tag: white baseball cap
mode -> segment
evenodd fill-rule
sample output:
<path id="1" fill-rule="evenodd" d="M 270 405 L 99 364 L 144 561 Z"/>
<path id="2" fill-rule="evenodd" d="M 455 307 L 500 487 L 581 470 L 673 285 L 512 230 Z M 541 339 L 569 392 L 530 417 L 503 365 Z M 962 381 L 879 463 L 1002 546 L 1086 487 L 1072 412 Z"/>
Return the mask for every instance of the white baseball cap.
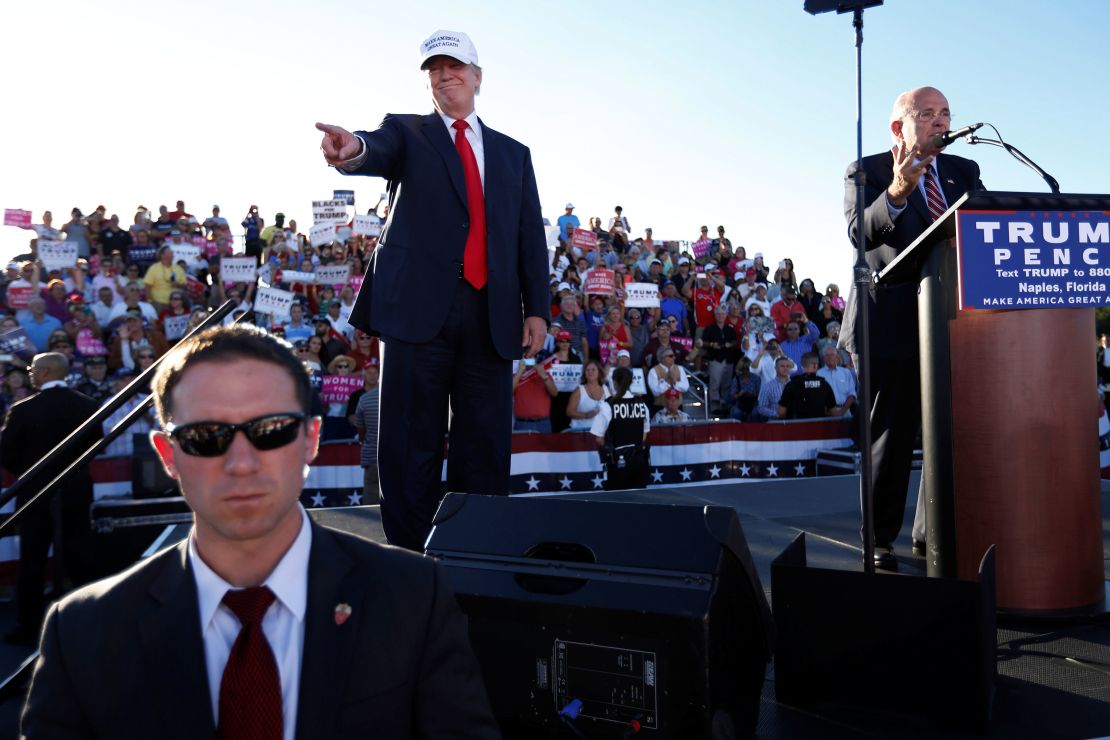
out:
<path id="1" fill-rule="evenodd" d="M 565 209 L 574 209 L 575 207 L 573 204 L 573 203 L 568 202 L 565 207 Z"/>
<path id="2" fill-rule="evenodd" d="M 421 69 L 423 69 L 430 58 L 439 55 L 445 55 L 456 59 L 466 64 L 478 64 L 478 55 L 475 47 L 469 36 L 463 32 L 444 30 L 438 30 L 421 43 L 420 47 L 421 57 Z"/>

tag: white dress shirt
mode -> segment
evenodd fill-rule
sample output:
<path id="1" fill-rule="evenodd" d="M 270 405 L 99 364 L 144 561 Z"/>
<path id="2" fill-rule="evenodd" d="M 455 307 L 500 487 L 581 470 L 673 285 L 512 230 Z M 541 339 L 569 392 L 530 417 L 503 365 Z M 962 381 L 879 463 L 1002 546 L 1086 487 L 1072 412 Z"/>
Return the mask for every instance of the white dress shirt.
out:
<path id="1" fill-rule="evenodd" d="M 262 628 L 273 652 L 279 672 L 282 698 L 284 740 L 294 740 L 304 639 L 304 621 L 307 599 L 308 564 L 311 545 L 311 529 L 307 513 L 301 508 L 302 526 L 294 542 L 262 585 L 269 588 L 277 597 L 263 617 Z M 188 555 L 196 581 L 200 621 L 204 644 L 207 673 L 213 717 L 218 724 L 220 684 L 231 649 L 241 630 L 241 624 L 232 611 L 222 603 L 225 592 L 235 589 L 210 568 L 198 554 L 194 532 L 189 538 Z"/>
<path id="2" fill-rule="evenodd" d="M 467 122 L 466 137 L 474 153 L 483 185 L 483 192 L 485 183 L 484 148 L 482 129 L 476 111 L 472 113 L 463 119 Z M 360 152 L 354 157 L 339 164 L 339 168 L 349 171 L 355 170 L 362 166 L 367 156 L 368 150 L 365 140 L 358 136 L 361 143 Z M 456 132 L 453 126 L 456 120 L 444 114 L 438 113 L 443 121 L 451 140 L 454 144 Z"/>

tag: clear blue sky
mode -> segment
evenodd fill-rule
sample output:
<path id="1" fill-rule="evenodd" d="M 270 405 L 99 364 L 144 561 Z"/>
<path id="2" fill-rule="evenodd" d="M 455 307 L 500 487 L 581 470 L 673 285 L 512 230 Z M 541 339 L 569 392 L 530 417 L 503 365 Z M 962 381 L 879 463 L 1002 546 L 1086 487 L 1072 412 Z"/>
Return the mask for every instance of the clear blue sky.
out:
<path id="1" fill-rule="evenodd" d="M 87 212 L 102 202 L 129 224 L 138 203 L 153 208 L 182 198 L 197 216 L 218 202 L 234 223 L 256 202 L 268 220 L 281 209 L 308 230 L 311 200 L 329 197 L 333 188 L 353 187 L 363 208 L 383 189 L 381 180 L 340 177 L 321 163 L 313 122 L 320 119 L 353 128 L 373 128 L 386 112 L 426 112 L 432 108 L 418 69 L 418 43 L 437 28 L 465 30 L 477 44 L 485 77 L 477 110 L 487 124 L 531 146 L 545 215 L 553 220 L 570 199 L 581 217 L 610 215 L 614 204 L 623 205 L 635 232 L 652 225 L 656 237 L 690 239 L 702 223 L 725 225 L 733 242 L 764 253 L 770 263 L 790 255 L 802 276 L 848 285 L 852 258 L 842 212 L 844 166 L 855 156 L 854 49 L 849 16 L 805 14 L 802 0 L 741 0 L 730 2 L 591 2 L 381 3 L 189 0 L 164 6 L 133 0 L 45 1 L 8 7 L 0 37 L 0 72 L 7 102 L 0 123 L 0 206 L 52 211 L 63 222 L 74 205 Z M 1099 0 L 891 0 L 864 15 L 864 147 L 867 154 L 889 147 L 887 117 L 894 97 L 904 89 L 930 83 L 946 92 L 959 125 L 986 120 L 1058 178 L 1065 192 L 1110 192 L 1107 82 L 1110 3 Z M 978 159 L 988 188 L 1041 191 L 1044 183 L 997 148 L 956 143 L 949 151 Z M 24 249 L 28 233 L 7 226 L 0 229 L 0 258 Z"/>

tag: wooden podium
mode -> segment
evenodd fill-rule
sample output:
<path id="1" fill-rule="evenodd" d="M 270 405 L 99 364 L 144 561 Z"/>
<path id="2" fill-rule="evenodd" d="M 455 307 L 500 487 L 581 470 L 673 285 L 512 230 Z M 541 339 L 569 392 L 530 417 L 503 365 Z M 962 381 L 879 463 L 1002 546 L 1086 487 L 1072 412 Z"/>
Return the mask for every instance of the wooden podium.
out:
<path id="1" fill-rule="evenodd" d="M 927 515 L 929 575 L 976 580 L 980 559 L 991 544 L 997 545 L 997 605 L 1000 610 L 1024 614 L 1065 615 L 1106 609 L 1098 453 L 1095 431 L 1094 307 L 1055 307 L 994 310 L 963 308 L 960 280 L 969 281 L 967 257 L 961 274 L 958 255 L 959 222 L 985 213 L 1074 220 L 1110 212 L 1110 195 L 1061 195 L 974 191 L 963 196 L 876 278 L 881 284 L 918 283 L 924 462 L 922 472 Z M 1110 266 L 1110 244 L 1086 244 L 1106 266 Z"/>

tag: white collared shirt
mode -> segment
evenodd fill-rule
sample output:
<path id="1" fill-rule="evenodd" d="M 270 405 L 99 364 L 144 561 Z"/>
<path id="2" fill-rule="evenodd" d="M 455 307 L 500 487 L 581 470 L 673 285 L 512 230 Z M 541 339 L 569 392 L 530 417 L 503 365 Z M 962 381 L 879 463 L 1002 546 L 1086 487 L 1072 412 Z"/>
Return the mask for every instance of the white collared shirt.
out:
<path id="1" fill-rule="evenodd" d="M 60 379 L 58 380 L 54 380 L 43 383 L 39 388 L 39 392 L 44 391 L 51 388 L 58 387 L 67 387 L 66 381 Z"/>
<path id="2" fill-rule="evenodd" d="M 485 183 L 484 146 L 482 128 L 477 115 L 475 111 L 463 119 L 469 124 L 466 133 L 467 140 L 470 144 L 476 159 L 484 190 Z M 356 156 L 337 165 L 341 169 L 348 171 L 357 170 L 365 162 L 368 152 L 368 147 L 362 137 L 358 137 L 362 143 L 362 148 Z M 454 142 L 456 133 L 453 125 L 456 119 L 441 113 L 437 113 L 444 123 L 451 141 Z"/>
<path id="3" fill-rule="evenodd" d="M 273 652 L 279 670 L 282 698 L 284 740 L 294 740 L 304 640 L 304 620 L 307 602 L 308 567 L 312 535 L 307 513 L 301 507 L 302 525 L 297 537 L 264 583 L 277 597 L 263 617 L 262 628 Z M 208 566 L 199 555 L 193 532 L 189 538 L 188 555 L 196 581 L 200 622 L 213 717 L 218 725 L 219 695 L 223 673 L 232 647 L 241 629 L 240 621 L 229 608 L 221 603 L 225 593 L 235 589 Z"/>

